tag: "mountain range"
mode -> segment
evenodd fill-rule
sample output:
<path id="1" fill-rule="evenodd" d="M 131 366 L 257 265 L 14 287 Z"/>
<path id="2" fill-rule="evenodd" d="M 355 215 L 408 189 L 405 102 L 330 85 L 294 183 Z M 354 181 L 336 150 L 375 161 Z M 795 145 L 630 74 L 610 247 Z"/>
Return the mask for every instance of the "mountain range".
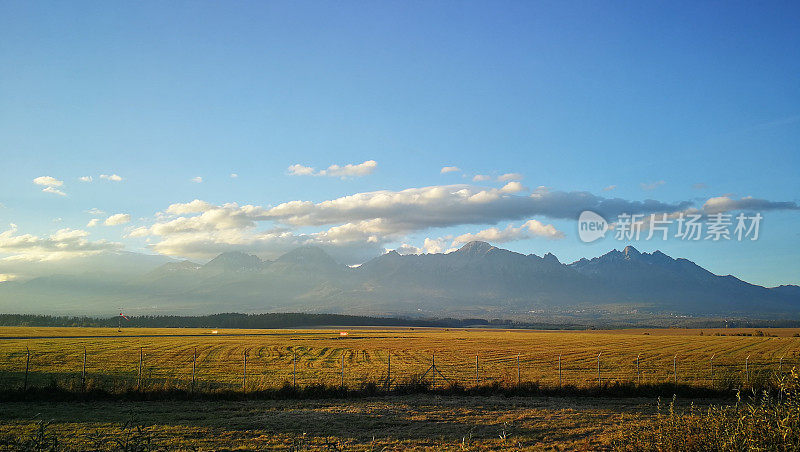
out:
<path id="1" fill-rule="evenodd" d="M 525 255 L 496 247 L 476 240 L 449 254 L 402 255 L 392 251 L 353 268 L 339 263 L 319 248 L 307 247 L 296 249 L 270 262 L 242 252 L 226 252 L 204 264 L 187 261 L 158 261 L 159 266 L 134 274 L 93 271 L 80 274 L 55 274 L 0 284 L 0 312 L 98 314 L 115 312 L 120 309 L 139 314 L 198 314 L 218 312 L 313 312 L 383 315 L 458 316 L 522 316 L 534 313 L 586 313 L 612 310 L 682 315 L 748 316 L 762 318 L 800 315 L 800 286 L 761 287 L 730 276 L 718 276 L 688 260 L 670 257 L 659 251 L 644 254 L 629 246 L 598 257 L 565 264 L 549 253 L 543 256 Z"/>

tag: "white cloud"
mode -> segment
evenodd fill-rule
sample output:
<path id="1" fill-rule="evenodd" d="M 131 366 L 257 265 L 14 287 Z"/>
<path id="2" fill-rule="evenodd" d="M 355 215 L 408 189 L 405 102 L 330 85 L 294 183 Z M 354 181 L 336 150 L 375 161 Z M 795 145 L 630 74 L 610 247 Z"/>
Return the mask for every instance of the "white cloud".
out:
<path id="1" fill-rule="evenodd" d="M 369 160 L 359 164 L 349 164 L 342 166 L 334 164 L 323 170 L 317 171 L 312 167 L 305 166 L 300 164 L 291 165 L 288 169 L 288 174 L 295 176 L 325 176 L 346 178 L 349 177 L 361 177 L 373 173 L 377 166 L 377 162 L 373 160 Z"/>
<path id="2" fill-rule="evenodd" d="M 102 179 L 106 179 L 106 180 L 118 182 L 123 180 L 123 178 L 116 174 L 107 175 L 102 173 L 99 177 Z"/>
<path id="3" fill-rule="evenodd" d="M 240 176 L 236 173 L 231 173 L 230 176 L 230 178 L 237 178 Z"/>
<path id="4" fill-rule="evenodd" d="M 86 227 L 94 227 L 98 225 L 101 220 L 97 218 L 93 218 L 87 223 Z"/>
<path id="5" fill-rule="evenodd" d="M 197 176 L 193 178 L 192 177 L 191 181 L 197 183 L 201 183 L 203 182 L 203 178 L 201 176 Z"/>
<path id="6" fill-rule="evenodd" d="M 41 176 L 33 179 L 33 183 L 37 185 L 45 186 L 50 187 L 59 187 L 63 185 L 63 181 L 62 181 L 50 176 Z"/>
<path id="7" fill-rule="evenodd" d="M 476 175 L 471 179 L 475 182 L 478 182 L 487 181 L 491 179 L 491 176 L 480 174 Z"/>
<path id="8" fill-rule="evenodd" d="M 606 192 L 615 190 L 617 187 L 617 185 L 610 185 L 608 186 L 603 188 L 603 191 L 607 191 Z"/>
<path id="9" fill-rule="evenodd" d="M 93 181 L 93 177 L 91 176 L 83 176 L 79 177 L 79 180 L 83 182 L 91 182 Z"/>
<path id="10" fill-rule="evenodd" d="M 564 233 L 558 230 L 551 224 L 546 225 L 536 220 L 528 220 L 519 227 L 515 227 L 510 224 L 504 229 L 500 229 L 493 227 L 474 233 L 469 233 L 461 235 L 455 238 L 452 245 L 454 246 L 476 240 L 485 241 L 495 243 L 502 243 L 526 239 L 536 237 L 543 237 L 549 239 L 560 239 L 564 238 Z"/>
<path id="11" fill-rule="evenodd" d="M 423 254 L 424 250 L 415 246 L 404 243 L 397 247 L 394 251 L 402 255 L 417 254 Z"/>
<path id="12" fill-rule="evenodd" d="M 631 201 L 615 198 L 604 198 L 585 192 L 536 191 L 529 196 L 512 195 L 495 188 L 486 189 L 465 185 L 452 185 L 415 188 L 398 191 L 381 191 L 360 193 L 318 203 L 293 200 L 259 212 L 257 220 L 269 220 L 292 226 L 313 226 L 349 223 L 378 218 L 383 219 L 385 225 L 398 233 L 421 230 L 432 227 L 443 227 L 467 224 L 490 224 L 505 220 L 517 220 L 533 216 L 575 220 L 582 210 L 592 210 L 607 216 L 615 216 L 621 213 L 643 213 L 681 210 L 690 206 L 690 202 L 668 204 L 652 200 L 640 201 Z"/>
<path id="13" fill-rule="evenodd" d="M 647 190 L 648 191 L 653 190 L 665 184 L 665 180 L 660 180 L 658 181 L 646 183 L 641 183 L 640 185 L 643 190 Z"/>
<path id="14" fill-rule="evenodd" d="M 119 213 L 121 214 L 115 214 L 110 216 L 104 221 L 104 225 L 108 226 L 112 226 L 124 224 L 128 223 L 132 220 L 130 214 L 125 214 Z"/>
<path id="15" fill-rule="evenodd" d="M 61 196 L 66 196 L 66 193 L 58 189 L 51 186 L 47 186 L 49 187 L 45 187 L 42 191 L 48 193 L 55 194 Z"/>
<path id="16" fill-rule="evenodd" d="M 518 173 L 507 173 L 498 177 L 498 182 L 518 181 L 522 180 L 524 177 L 522 174 Z"/>
<path id="17" fill-rule="evenodd" d="M 344 166 L 332 165 L 325 170 L 320 171 L 320 175 L 326 176 L 343 177 L 361 177 L 372 173 L 377 167 L 377 162 L 373 160 L 369 160 L 362 163 L 354 165 L 352 164 L 348 164 Z"/>
<path id="18" fill-rule="evenodd" d="M 516 193 L 530 190 L 517 181 L 512 181 L 503 186 L 500 190 L 501 193 Z"/>
<path id="19" fill-rule="evenodd" d="M 446 166 L 442 168 L 441 167 L 440 173 L 443 174 L 449 173 L 452 172 L 459 172 L 461 171 L 459 167 L 453 166 Z"/>
<path id="20" fill-rule="evenodd" d="M 90 214 L 98 216 L 99 215 L 104 215 L 105 213 L 104 211 L 97 208 L 92 208 L 88 210 L 85 212 Z"/>
<path id="21" fill-rule="evenodd" d="M 62 181 L 50 176 L 41 176 L 33 179 L 33 183 L 45 187 L 42 191 L 48 193 L 55 194 L 61 196 L 66 196 L 66 193 L 59 189 L 54 187 L 60 187 L 63 185 L 63 181 Z"/>
<path id="22" fill-rule="evenodd" d="M 178 203 L 172 204 L 166 209 L 166 213 L 175 215 L 179 215 L 191 213 L 199 213 L 204 212 L 215 207 L 208 202 L 196 199 L 188 203 Z"/>
<path id="23" fill-rule="evenodd" d="M 87 231 L 70 229 L 61 229 L 48 237 L 41 237 L 29 234 L 17 235 L 17 225 L 11 224 L 10 229 L 0 233 L 0 254 L 10 254 L 4 260 L 45 261 L 95 254 L 107 250 L 116 250 L 122 248 L 122 244 L 104 240 L 90 241 L 86 238 L 90 235 Z"/>
<path id="24" fill-rule="evenodd" d="M 744 210 L 756 212 L 761 212 L 775 210 L 800 210 L 800 206 L 794 202 L 776 202 L 750 197 L 744 197 L 737 200 L 727 196 L 709 198 L 703 205 L 703 210 L 706 214 L 721 213 Z"/>
<path id="25" fill-rule="evenodd" d="M 448 243 L 452 237 L 450 236 L 443 237 L 434 239 L 429 238 L 425 238 L 424 243 L 423 241 L 422 251 L 427 254 L 434 254 L 452 251 L 451 247 L 448 247 Z"/>
<path id="26" fill-rule="evenodd" d="M 520 187 L 514 184 L 505 189 L 475 187 L 467 185 L 449 185 L 406 189 L 401 191 L 380 191 L 355 194 L 318 203 L 296 200 L 269 207 L 232 203 L 216 205 L 201 200 L 172 204 L 162 213 L 157 214 L 154 224 L 132 230 L 127 237 L 147 238 L 153 251 L 164 254 L 205 259 L 223 251 L 240 250 L 260 253 L 264 256 L 272 256 L 301 245 L 319 245 L 343 260 L 377 255 L 387 243 L 400 242 L 410 234 L 433 228 L 477 224 L 493 224 L 506 220 L 520 220 L 534 216 L 575 220 L 582 210 L 593 210 L 609 218 L 623 212 L 643 213 L 684 210 L 690 203 L 668 204 L 650 200 L 642 202 L 603 198 L 586 192 L 553 192 L 539 189 L 527 197 L 506 192 L 517 191 Z M 556 236 L 557 232 L 535 222 L 526 222 L 523 226 L 498 231 L 495 235 L 501 238 L 513 233 L 544 236 Z M 431 253 L 449 249 L 449 240 L 431 239 L 423 249 Z M 478 233 L 485 237 L 492 233 L 492 229 Z"/>
<path id="27" fill-rule="evenodd" d="M 315 171 L 313 167 L 309 167 L 299 164 L 295 164 L 288 167 L 288 171 L 290 175 L 297 176 L 315 175 Z"/>

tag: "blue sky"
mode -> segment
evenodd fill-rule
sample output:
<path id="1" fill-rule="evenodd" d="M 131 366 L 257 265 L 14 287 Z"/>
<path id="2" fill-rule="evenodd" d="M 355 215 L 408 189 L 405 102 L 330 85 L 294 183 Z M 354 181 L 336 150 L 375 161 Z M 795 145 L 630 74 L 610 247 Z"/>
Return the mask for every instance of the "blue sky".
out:
<path id="1" fill-rule="evenodd" d="M 423 251 L 426 237 L 447 251 L 461 235 L 540 222 L 542 228 L 510 230 L 496 245 L 524 253 L 554 252 L 563 262 L 595 256 L 628 243 L 608 238 L 586 245 L 577 239 L 575 219 L 552 214 L 554 204 L 580 209 L 581 193 L 618 200 L 625 207 L 650 198 L 664 205 L 660 212 L 677 213 L 682 202 L 700 210 L 710 198 L 726 197 L 734 215 L 743 197 L 756 198 L 764 219 L 758 241 L 637 241 L 636 248 L 690 258 L 712 271 L 767 285 L 799 283 L 800 241 L 800 176 L 800 6 L 795 2 L 311 2 L 4 2 L 0 3 L 0 197 L 0 255 L 10 260 L 67 259 L 74 255 L 120 249 L 204 260 L 218 251 L 242 248 L 269 257 L 300 243 L 321 244 L 343 261 L 354 264 L 389 248 Z M 291 175 L 291 165 L 320 169 L 375 161 L 365 166 L 318 175 Z M 484 205 L 462 205 L 451 195 L 461 190 L 488 195 Z M 541 193 L 547 209 L 524 204 L 531 194 Z M 197 199 L 207 202 L 201 206 L 167 208 Z M 317 205 L 284 204 L 282 214 L 270 209 L 295 200 Z M 498 192 L 512 178 L 521 183 Z M 100 174 L 120 176 L 120 181 L 101 179 Z M 323 202 L 349 196 L 327 208 Z M 113 213 L 123 216 L 103 225 Z M 443 174 L 444 166 L 460 168 Z"/>

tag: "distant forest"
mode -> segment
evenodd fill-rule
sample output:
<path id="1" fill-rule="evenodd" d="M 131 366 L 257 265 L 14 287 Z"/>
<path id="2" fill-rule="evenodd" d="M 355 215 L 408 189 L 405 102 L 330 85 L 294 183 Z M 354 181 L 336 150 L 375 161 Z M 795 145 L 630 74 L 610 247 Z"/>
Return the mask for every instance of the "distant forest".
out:
<path id="1" fill-rule="evenodd" d="M 0 326 L 65 327 L 180 328 L 271 329 L 328 326 L 422 327 L 462 328 L 467 327 L 504 328 L 518 328 L 552 330 L 643 328 L 751 328 L 800 327 L 800 321 L 793 319 L 766 320 L 746 319 L 694 318 L 677 319 L 670 317 L 656 317 L 630 322 L 615 322 L 598 319 L 577 319 L 570 323 L 523 322 L 504 319 L 489 320 L 476 318 L 463 319 L 447 318 L 432 318 L 378 317 L 331 314 L 283 313 L 247 314 L 237 313 L 222 313 L 202 316 L 131 316 L 124 318 L 117 316 L 102 318 L 79 316 L 58 316 L 15 314 L 0 314 Z"/>
<path id="2" fill-rule="evenodd" d="M 127 328 L 224 328 L 263 329 L 317 326 L 405 326 L 424 327 L 513 326 L 510 321 L 475 319 L 417 319 L 357 316 L 334 314 L 277 313 L 256 314 L 223 313 L 203 316 L 132 316 L 125 318 L 117 316 L 106 318 L 9 314 L 0 314 L 0 326 L 78 327 L 114 327 L 121 326 Z"/>

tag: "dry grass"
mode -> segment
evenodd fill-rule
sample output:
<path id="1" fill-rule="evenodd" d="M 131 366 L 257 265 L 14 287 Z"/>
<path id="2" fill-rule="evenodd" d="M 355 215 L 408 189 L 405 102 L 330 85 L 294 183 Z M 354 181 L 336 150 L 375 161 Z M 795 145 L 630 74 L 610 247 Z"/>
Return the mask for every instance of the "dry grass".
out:
<path id="1" fill-rule="evenodd" d="M 348 401 L 253 401 L 212 403 L 187 401 L 181 402 L 7 403 L 0 415 L 0 444 L 20 444 L 38 436 L 40 420 L 46 422 L 44 442 L 57 440 L 61 450 L 121 450 L 120 444 L 145 446 L 141 450 L 357 450 L 609 450 L 623 412 L 629 420 L 654 412 L 654 400 L 581 398 L 449 397 L 405 396 L 385 398 L 371 398 Z"/>
<path id="2" fill-rule="evenodd" d="M 87 381 L 101 388 L 130 387 L 138 381 L 140 351 L 143 351 L 142 384 L 148 387 L 186 387 L 191 381 L 193 358 L 196 349 L 195 376 L 198 388 L 240 388 L 243 380 L 245 352 L 247 356 L 247 390 L 278 387 L 296 377 L 298 385 L 320 384 L 337 385 L 341 383 L 343 357 L 345 385 L 352 388 L 368 382 L 384 382 L 391 354 L 391 378 L 396 382 L 418 378 L 430 367 L 434 354 L 437 366 L 446 379 L 470 386 L 476 384 L 475 357 L 479 357 L 478 376 L 483 384 L 498 382 L 509 386 L 517 383 L 517 356 L 519 356 L 519 381 L 558 386 L 558 358 L 561 354 L 561 383 L 583 387 L 597 385 L 597 354 L 601 353 L 601 376 L 604 382 L 624 382 L 661 383 L 674 381 L 673 359 L 677 354 L 676 364 L 679 383 L 706 386 L 736 387 L 746 382 L 745 360 L 748 356 L 751 382 L 762 381 L 778 370 L 779 359 L 784 356 L 784 371 L 800 362 L 800 337 L 763 337 L 676 335 L 670 330 L 596 332 L 401 328 L 397 329 L 348 329 L 348 336 L 342 337 L 339 330 L 232 330 L 211 334 L 211 330 L 169 329 L 126 330 L 85 328 L 0 328 L 0 337 L 22 336 L 26 338 L 0 340 L 0 388 L 11 388 L 23 385 L 27 346 L 30 351 L 29 386 L 56 385 L 64 387 L 80 386 L 84 348 L 87 353 Z M 710 357 L 714 355 L 715 381 L 711 381 Z M 640 355 L 639 374 L 636 369 L 636 355 Z M 446 384 L 439 374 L 437 384 Z M 78 338 L 74 336 L 100 336 L 95 338 Z M 297 372 L 293 372 L 295 356 Z"/>
<path id="3" fill-rule="evenodd" d="M 660 407 L 654 419 L 643 423 L 624 423 L 619 436 L 614 442 L 616 449 L 627 451 L 705 451 L 710 450 L 733 451 L 747 450 L 768 451 L 800 451 L 800 378 L 794 369 L 791 374 L 781 379 L 778 392 L 753 393 L 748 401 L 739 400 L 734 406 L 712 406 L 702 410 L 692 406 L 687 409 L 676 408 L 674 401 L 663 411 Z"/>

